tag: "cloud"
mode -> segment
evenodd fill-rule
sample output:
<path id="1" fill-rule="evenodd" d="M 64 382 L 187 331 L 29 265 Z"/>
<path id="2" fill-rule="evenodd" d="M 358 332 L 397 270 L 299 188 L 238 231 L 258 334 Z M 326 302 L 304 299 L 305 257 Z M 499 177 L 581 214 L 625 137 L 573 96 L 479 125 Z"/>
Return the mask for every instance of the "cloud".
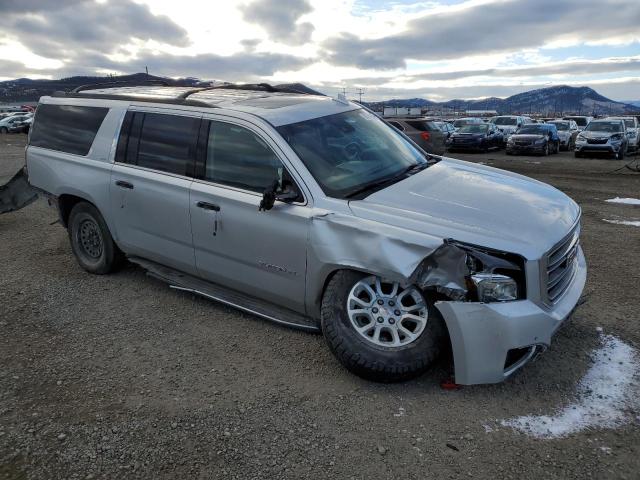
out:
<path id="1" fill-rule="evenodd" d="M 116 52 L 119 47 L 135 40 L 144 41 L 154 40 L 161 43 L 185 47 L 189 42 L 187 31 L 166 16 L 152 14 L 148 6 L 139 4 L 129 0 L 112 0 L 106 4 L 88 0 L 64 0 L 59 2 L 27 0 L 23 2 L 10 0 L 2 3 L 0 10 L 0 26 L 5 36 L 13 36 L 34 53 L 43 57 L 72 59 L 88 51 L 107 53 Z"/>
<path id="2" fill-rule="evenodd" d="M 640 57 L 624 57 L 593 60 L 567 61 L 563 62 L 517 67 L 509 67 L 467 70 L 456 70 L 415 74 L 411 75 L 403 74 L 392 76 L 374 76 L 354 78 L 349 79 L 349 82 L 358 85 L 378 85 L 393 82 L 409 83 L 422 80 L 432 81 L 455 80 L 473 77 L 511 78 L 521 78 L 544 77 L 552 75 L 569 75 L 573 77 L 589 75 L 608 74 L 619 72 L 640 71 Z"/>
<path id="3" fill-rule="evenodd" d="M 272 41 L 292 45 L 299 45 L 308 43 L 314 30 L 314 26 L 308 22 L 298 23 L 298 19 L 302 16 L 309 13 L 313 10 L 308 0 L 288 0 L 284 2 L 277 0 L 256 0 L 251 3 L 240 8 L 245 21 L 259 25 L 265 30 Z"/>
<path id="4" fill-rule="evenodd" d="M 475 3 L 463 8 L 424 15 L 411 20 L 403 32 L 376 38 L 359 38 L 351 33 L 342 33 L 323 42 L 325 60 L 335 65 L 352 66 L 369 69 L 394 69 L 406 67 L 406 59 L 432 61 L 516 51 L 538 47 L 552 42 L 568 44 L 591 41 L 595 42 L 640 39 L 640 11 L 636 0 L 611 0 L 606 2 L 587 0 L 538 0 L 531 2 L 516 0 Z"/>
<path id="5" fill-rule="evenodd" d="M 216 79 L 235 82 L 244 81 L 253 81 L 270 76 L 279 71 L 298 70 L 310 64 L 313 60 L 285 54 L 254 52 L 241 52 L 233 55 L 225 56 L 215 54 L 183 55 L 174 55 L 143 50 L 134 58 L 121 61 L 112 60 L 103 55 L 97 54 L 88 54 L 77 60 L 79 64 L 84 66 L 81 70 L 74 66 L 70 69 L 65 69 L 59 72 L 60 76 L 84 74 L 89 74 L 98 70 L 109 70 L 119 72 L 137 72 L 144 71 L 147 66 L 152 75 L 175 77 L 193 76 L 205 79 Z"/>

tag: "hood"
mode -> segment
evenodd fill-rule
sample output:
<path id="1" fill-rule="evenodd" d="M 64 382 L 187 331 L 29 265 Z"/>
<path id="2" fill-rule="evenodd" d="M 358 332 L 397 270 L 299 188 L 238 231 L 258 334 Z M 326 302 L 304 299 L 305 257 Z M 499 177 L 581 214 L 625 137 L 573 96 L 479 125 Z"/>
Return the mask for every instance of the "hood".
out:
<path id="1" fill-rule="evenodd" d="M 528 141 L 535 140 L 543 139 L 547 136 L 541 134 L 513 134 L 510 138 L 514 140 L 530 140 Z"/>
<path id="2" fill-rule="evenodd" d="M 523 176 L 493 168 L 447 158 L 415 175 L 375 193 L 365 199 L 349 202 L 353 214 L 359 217 L 393 225 L 444 239 L 448 238 L 486 247 L 520 254 L 529 259 L 539 258 L 568 233 L 580 215 L 580 209 L 574 201 L 558 190 L 548 185 Z"/>
<path id="3" fill-rule="evenodd" d="M 591 130 L 589 131 L 582 131 L 581 134 L 583 137 L 590 138 L 608 138 L 617 133 L 608 132 L 604 131 Z M 623 132 L 618 132 L 618 133 L 622 133 Z"/>
<path id="4" fill-rule="evenodd" d="M 461 138 L 482 138 L 486 136 L 486 133 L 474 133 L 460 132 L 456 132 L 452 134 L 452 137 Z"/>

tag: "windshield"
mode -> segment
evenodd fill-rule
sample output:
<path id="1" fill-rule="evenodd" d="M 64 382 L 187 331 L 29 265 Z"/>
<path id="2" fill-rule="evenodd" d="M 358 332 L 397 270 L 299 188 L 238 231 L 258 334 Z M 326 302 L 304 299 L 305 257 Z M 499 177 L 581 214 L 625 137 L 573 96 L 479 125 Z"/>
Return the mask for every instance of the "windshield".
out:
<path id="1" fill-rule="evenodd" d="M 495 119 L 494 124 L 497 125 L 509 125 L 514 126 L 512 125 L 517 125 L 517 120 L 516 118 L 504 117 L 499 117 Z"/>
<path id="2" fill-rule="evenodd" d="M 618 121 L 591 121 L 585 130 L 588 131 L 595 131 L 600 132 L 615 133 L 622 132 L 622 122 Z"/>
<path id="3" fill-rule="evenodd" d="M 625 119 L 624 121 L 627 128 L 635 128 L 635 124 L 634 120 L 630 119 Z"/>
<path id="4" fill-rule="evenodd" d="M 482 124 L 474 124 L 472 125 L 468 125 L 461 127 L 458 131 L 458 133 L 486 133 L 489 127 L 488 125 Z"/>
<path id="5" fill-rule="evenodd" d="M 569 123 L 563 122 L 549 122 L 547 123 L 556 125 L 557 130 L 562 131 L 570 130 L 569 129 Z"/>
<path id="6" fill-rule="evenodd" d="M 464 126 L 471 123 L 471 121 L 467 120 L 456 120 L 453 122 L 453 126 L 457 128 Z"/>
<path id="7" fill-rule="evenodd" d="M 547 135 L 548 129 L 541 125 L 535 124 L 529 124 L 520 128 L 517 132 L 517 134 L 528 134 L 543 135 Z"/>
<path id="8" fill-rule="evenodd" d="M 573 117 L 569 118 L 565 118 L 565 120 L 574 120 L 578 126 L 579 126 L 583 127 L 587 125 L 587 118 L 583 117 Z"/>
<path id="9" fill-rule="evenodd" d="M 369 184 L 397 177 L 412 166 L 426 163 L 424 154 L 407 141 L 402 135 L 374 115 L 363 109 L 351 111 L 278 127 L 278 131 L 296 153 L 327 195 L 339 198 L 345 198 Z"/>

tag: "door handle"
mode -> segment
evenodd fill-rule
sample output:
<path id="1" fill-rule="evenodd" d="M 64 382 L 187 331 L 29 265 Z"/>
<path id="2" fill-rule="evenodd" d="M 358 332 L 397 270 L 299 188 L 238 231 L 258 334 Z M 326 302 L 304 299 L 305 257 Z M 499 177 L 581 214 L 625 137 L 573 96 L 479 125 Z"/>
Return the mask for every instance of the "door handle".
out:
<path id="1" fill-rule="evenodd" d="M 220 211 L 220 207 L 217 205 L 211 203 L 200 201 L 199 200 L 196 204 L 197 207 L 207 210 L 216 211 L 216 212 Z"/>
<path id="2" fill-rule="evenodd" d="M 135 186 L 131 183 L 126 181 L 121 180 L 117 180 L 115 183 L 117 186 L 128 189 L 133 189 L 134 187 Z"/>

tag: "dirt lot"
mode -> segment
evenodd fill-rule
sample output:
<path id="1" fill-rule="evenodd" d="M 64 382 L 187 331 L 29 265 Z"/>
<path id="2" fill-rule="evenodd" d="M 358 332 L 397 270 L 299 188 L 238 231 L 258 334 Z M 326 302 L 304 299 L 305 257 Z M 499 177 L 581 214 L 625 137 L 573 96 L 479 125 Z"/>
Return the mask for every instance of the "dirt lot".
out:
<path id="1" fill-rule="evenodd" d="M 448 359 L 414 382 L 385 386 L 364 381 L 346 372 L 330 354 L 321 336 L 289 330 L 197 297 L 171 290 L 132 265 L 112 276 L 89 276 L 73 260 L 64 228 L 52 223 L 57 217 L 41 200 L 18 212 L 0 216 L 0 479 L 123 478 L 342 478 L 498 478 L 637 478 L 640 470 L 640 411 L 627 412 L 634 420 L 616 429 L 588 430 L 560 439 L 535 439 L 501 425 L 500 420 L 528 414 L 551 414 L 576 396 L 576 386 L 591 364 L 590 354 L 599 344 L 597 326 L 637 348 L 640 344 L 640 227 L 606 223 L 603 219 L 640 220 L 639 206 L 605 203 L 605 198 L 640 197 L 640 175 L 624 171 L 610 173 L 624 163 L 609 160 L 575 159 L 567 153 L 546 158 L 509 156 L 499 153 L 455 156 L 518 172 L 552 184 L 578 201 L 583 209 L 583 243 L 590 269 L 586 292 L 588 300 L 556 335 L 553 345 L 544 355 L 504 384 L 443 391 L 439 382 L 449 376 L 451 367 Z M 24 136 L 0 136 L 0 177 L 6 178 L 22 161 Z"/>

